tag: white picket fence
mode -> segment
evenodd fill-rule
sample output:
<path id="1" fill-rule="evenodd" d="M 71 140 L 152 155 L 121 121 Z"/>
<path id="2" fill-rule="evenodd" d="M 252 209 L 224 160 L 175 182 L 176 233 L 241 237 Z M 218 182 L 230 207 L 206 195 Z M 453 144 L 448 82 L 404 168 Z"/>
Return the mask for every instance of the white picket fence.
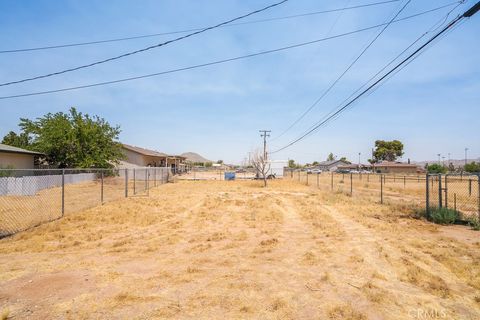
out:
<path id="1" fill-rule="evenodd" d="M 55 187 L 61 187 L 62 183 L 62 177 L 61 173 L 56 175 L 31 176 L 17 177 L 0 177 L 0 195 L 15 195 L 22 196 L 33 195 L 42 190 Z M 95 173 L 79 173 L 75 174 L 65 174 L 64 178 L 65 180 L 65 184 L 74 184 L 89 181 L 93 181 L 97 178 Z"/>

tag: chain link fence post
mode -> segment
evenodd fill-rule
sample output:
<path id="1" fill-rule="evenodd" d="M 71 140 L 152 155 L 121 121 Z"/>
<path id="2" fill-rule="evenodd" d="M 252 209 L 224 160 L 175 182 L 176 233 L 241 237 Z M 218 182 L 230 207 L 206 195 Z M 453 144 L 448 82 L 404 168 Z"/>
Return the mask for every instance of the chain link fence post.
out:
<path id="1" fill-rule="evenodd" d="M 145 178 L 144 187 L 147 192 L 148 190 L 148 180 L 149 174 L 148 169 L 145 169 Z"/>
<path id="2" fill-rule="evenodd" d="M 353 173 L 350 173 L 350 196 L 353 196 Z"/>
<path id="3" fill-rule="evenodd" d="M 428 173 L 426 175 L 426 213 L 427 217 L 430 217 L 430 188 L 429 179 L 430 177 Z"/>
<path id="4" fill-rule="evenodd" d="M 448 208 L 448 174 L 446 174 L 445 177 L 445 184 L 444 188 L 445 194 L 445 208 Z"/>
<path id="5" fill-rule="evenodd" d="M 380 199 L 381 197 L 380 201 L 381 199 L 380 203 L 383 204 L 383 185 L 384 179 L 382 175 L 380 175 Z"/>
<path id="6" fill-rule="evenodd" d="M 103 206 L 104 202 L 104 172 L 105 171 L 101 170 L 101 203 Z"/>
<path id="7" fill-rule="evenodd" d="M 438 193 L 438 200 L 439 208 L 442 208 L 443 203 L 442 198 L 442 176 L 440 173 L 438 176 L 439 180 Z"/>
<path id="8" fill-rule="evenodd" d="M 125 198 L 129 197 L 128 196 L 128 169 L 125 169 Z"/>
<path id="9" fill-rule="evenodd" d="M 65 171 L 66 170 L 62 169 L 62 184 L 61 201 L 61 209 L 62 217 L 64 216 L 65 210 Z"/>
<path id="10" fill-rule="evenodd" d="M 472 194 L 472 180 L 473 179 L 469 178 L 469 196 L 473 195 Z"/>
<path id="11" fill-rule="evenodd" d="M 150 169 L 146 169 L 146 184 L 147 196 L 149 196 L 149 191 L 150 187 L 149 183 L 150 173 Z"/>
<path id="12" fill-rule="evenodd" d="M 477 205 L 478 207 L 478 218 L 480 222 L 480 174 L 478 175 L 477 176 L 477 185 L 478 201 Z"/>
<path id="13" fill-rule="evenodd" d="M 133 169 L 133 193 L 135 196 L 136 192 L 136 171 L 134 167 Z"/>
<path id="14" fill-rule="evenodd" d="M 454 193 L 454 210 L 456 213 L 457 209 L 457 204 L 456 197 L 456 193 Z"/>

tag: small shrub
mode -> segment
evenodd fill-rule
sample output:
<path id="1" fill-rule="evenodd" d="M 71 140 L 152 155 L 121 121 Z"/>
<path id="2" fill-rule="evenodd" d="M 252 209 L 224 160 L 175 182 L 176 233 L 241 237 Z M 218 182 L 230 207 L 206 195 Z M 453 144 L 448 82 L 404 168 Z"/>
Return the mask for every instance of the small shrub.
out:
<path id="1" fill-rule="evenodd" d="M 471 228 L 476 231 L 480 231 L 480 219 L 478 218 L 473 218 L 469 219 L 468 223 Z"/>
<path id="2" fill-rule="evenodd" d="M 431 209 L 429 218 L 435 223 L 440 224 L 452 224 L 457 220 L 459 216 L 458 211 L 448 208 L 434 208 L 436 209 Z"/>

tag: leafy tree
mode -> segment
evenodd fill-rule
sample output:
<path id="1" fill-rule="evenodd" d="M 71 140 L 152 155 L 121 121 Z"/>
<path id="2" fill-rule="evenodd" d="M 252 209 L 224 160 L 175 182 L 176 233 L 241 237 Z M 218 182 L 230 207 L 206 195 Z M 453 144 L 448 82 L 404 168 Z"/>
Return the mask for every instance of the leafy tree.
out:
<path id="1" fill-rule="evenodd" d="M 451 172 L 455 172 L 455 165 L 454 167 L 453 163 L 450 162 L 449 166 L 448 167 L 448 171 Z"/>
<path id="2" fill-rule="evenodd" d="M 218 159 L 217 164 L 223 164 L 224 163 L 223 160 L 219 160 Z"/>
<path id="3" fill-rule="evenodd" d="M 445 173 L 447 172 L 447 168 L 446 167 L 436 163 L 435 163 L 427 166 L 427 171 L 430 173 Z"/>
<path id="4" fill-rule="evenodd" d="M 377 140 L 375 142 L 374 159 L 372 159 L 376 162 L 385 161 L 396 161 L 398 157 L 400 157 L 404 154 L 403 150 L 404 146 L 402 142 L 395 140 L 391 141 Z"/>
<path id="5" fill-rule="evenodd" d="M 212 167 L 213 163 L 212 165 L 212 162 L 206 162 L 205 165 L 205 167 L 209 168 Z"/>
<path id="6" fill-rule="evenodd" d="M 340 157 L 340 161 L 342 161 L 348 164 L 352 164 L 351 163 L 349 160 L 348 161 L 346 157 L 342 157 L 341 159 Z"/>
<path id="7" fill-rule="evenodd" d="M 296 162 L 292 159 L 291 158 L 288 162 L 288 167 L 291 168 L 295 168 L 298 166 L 294 163 Z"/>
<path id="8" fill-rule="evenodd" d="M 15 132 L 11 131 L 6 135 L 4 136 L 1 143 L 4 144 L 20 148 L 27 149 L 30 147 L 31 142 L 31 138 L 27 133 L 23 132 L 18 135 Z"/>
<path id="9" fill-rule="evenodd" d="M 320 163 L 317 161 L 315 161 L 311 164 L 314 166 L 318 165 Z"/>
<path id="10" fill-rule="evenodd" d="M 20 126 L 23 132 L 21 133 L 32 137 L 30 149 L 46 154 L 46 160 L 49 164 L 63 168 L 70 168 L 79 167 L 88 168 L 92 167 L 103 168 L 109 168 L 114 166 L 123 156 L 121 145 L 118 141 L 120 130 L 118 126 L 113 127 L 102 118 L 97 116 L 91 117 L 87 114 L 83 114 L 72 107 L 68 113 L 59 112 L 54 114 L 49 113 L 35 120 L 30 120 L 24 118 L 20 119 Z"/>
<path id="11" fill-rule="evenodd" d="M 467 163 L 464 167 L 465 171 L 468 172 L 472 173 L 476 173 L 480 172 L 480 161 L 479 163 L 473 162 L 469 163 Z"/>
<path id="12" fill-rule="evenodd" d="M 327 158 L 327 161 L 331 161 L 335 160 L 335 158 L 333 154 L 334 153 L 330 153 Z"/>

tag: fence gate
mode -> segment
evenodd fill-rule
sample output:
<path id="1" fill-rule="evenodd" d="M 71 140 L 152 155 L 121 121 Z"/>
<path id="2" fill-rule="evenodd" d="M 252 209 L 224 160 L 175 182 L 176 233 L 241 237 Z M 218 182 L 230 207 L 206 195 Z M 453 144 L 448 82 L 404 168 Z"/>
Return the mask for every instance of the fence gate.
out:
<path id="1" fill-rule="evenodd" d="M 470 174 L 466 175 L 462 174 L 427 174 L 426 185 L 426 210 L 428 215 L 433 210 L 440 208 L 449 208 L 458 212 L 460 219 L 465 220 L 473 218 L 480 218 L 480 174 Z"/>

